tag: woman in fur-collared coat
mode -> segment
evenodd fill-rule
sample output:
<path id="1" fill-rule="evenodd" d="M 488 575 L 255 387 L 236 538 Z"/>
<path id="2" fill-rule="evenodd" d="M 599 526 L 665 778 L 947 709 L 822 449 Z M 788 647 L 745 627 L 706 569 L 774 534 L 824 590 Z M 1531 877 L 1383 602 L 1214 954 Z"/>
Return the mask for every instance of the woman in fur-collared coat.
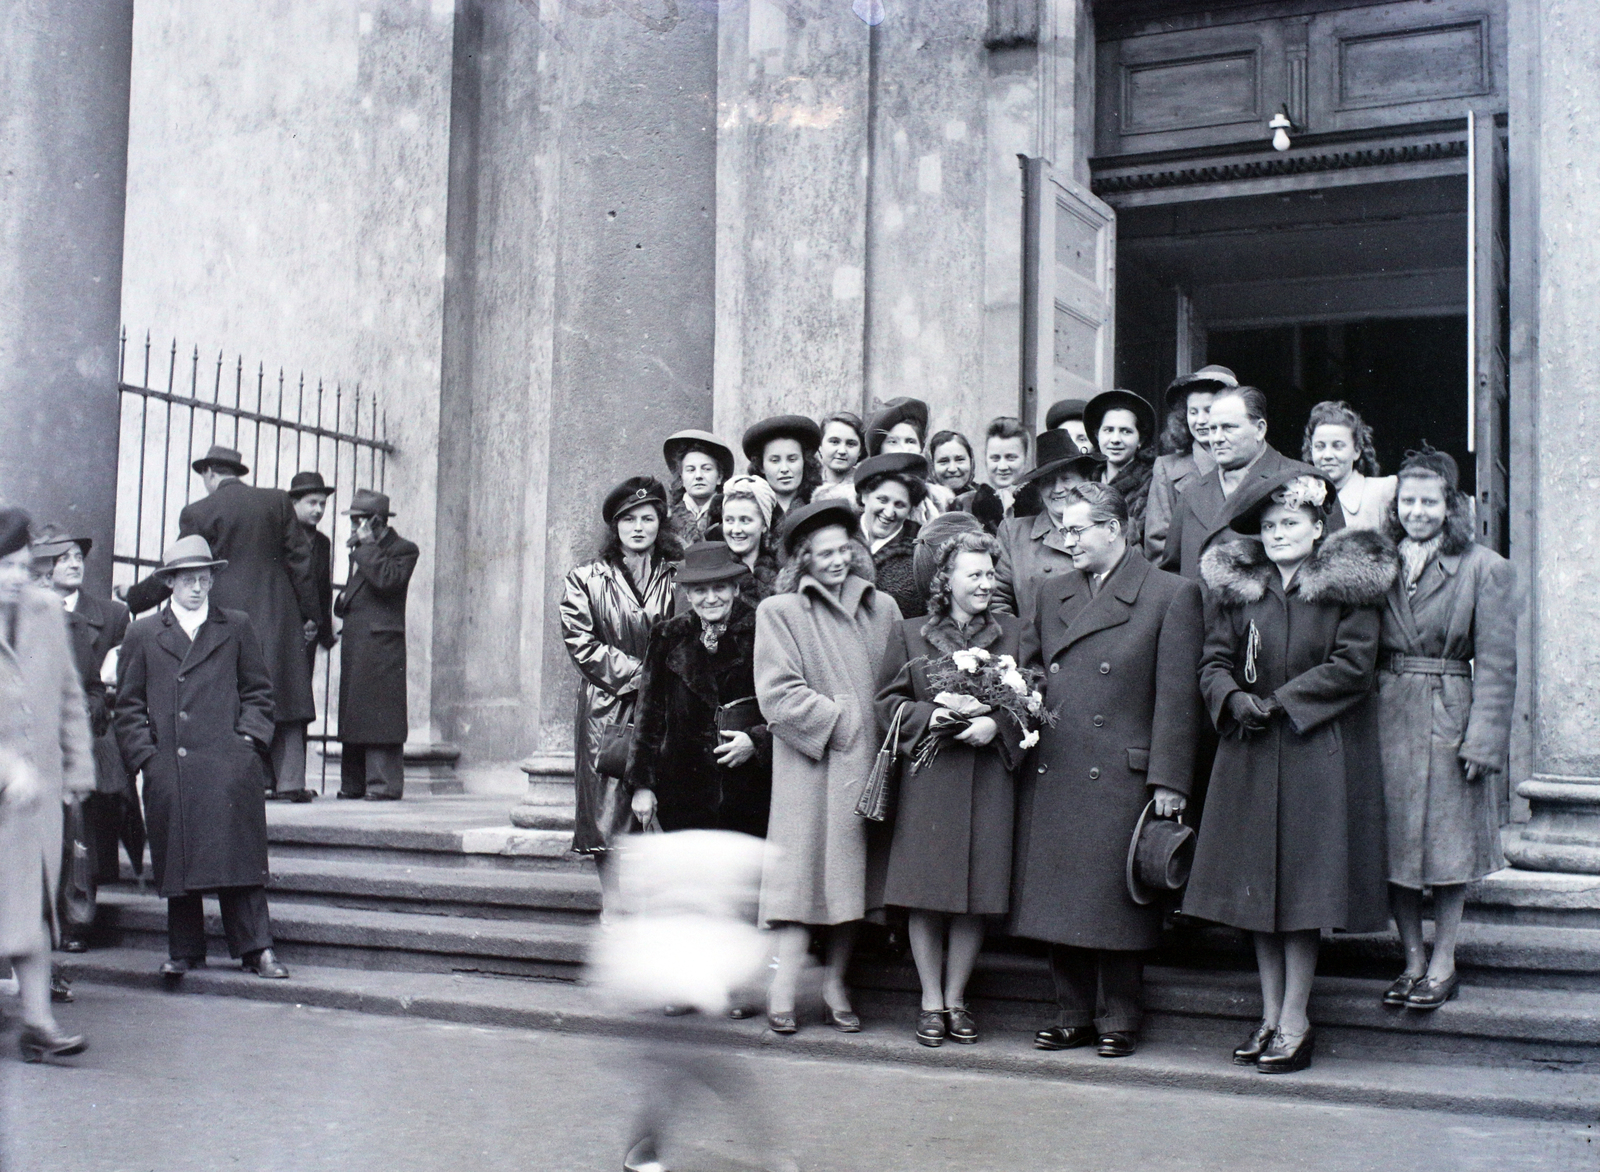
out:
<path id="1" fill-rule="evenodd" d="M 1250 536 L 1217 544 L 1201 559 L 1202 574 L 1208 589 L 1206 643 L 1200 670 L 1201 691 L 1221 738 L 1214 769 L 1183 911 L 1254 933 L 1264 1001 L 1263 1022 L 1234 1058 L 1270 1073 L 1302 1069 L 1310 1060 L 1314 1039 L 1305 1015 L 1321 928 L 1376 932 L 1387 925 L 1382 804 L 1373 691 L 1379 639 L 1379 608 L 1397 570 L 1393 545 L 1379 533 L 1345 530 L 1323 537 L 1337 493 L 1325 478 L 1288 471 L 1264 500 L 1233 523 Z"/>

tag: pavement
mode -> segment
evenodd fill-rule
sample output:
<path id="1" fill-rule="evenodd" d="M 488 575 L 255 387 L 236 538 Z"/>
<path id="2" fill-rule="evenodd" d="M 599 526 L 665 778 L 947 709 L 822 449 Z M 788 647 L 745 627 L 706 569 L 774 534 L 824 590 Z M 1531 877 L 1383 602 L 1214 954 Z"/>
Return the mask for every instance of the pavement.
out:
<path id="1" fill-rule="evenodd" d="M 223 997 L 176 996 L 125 987 L 79 984 L 79 1002 L 62 1010 L 63 1024 L 89 1034 L 93 1046 L 84 1056 L 41 1067 L 0 1059 L 0 1167 L 6 1172 L 199 1172 L 232 1169 L 260 1172 L 616 1169 L 648 1052 L 669 1061 L 694 1049 L 676 1042 L 455 1023 Z M 747 1144 L 755 1111 L 769 1115 L 785 1148 L 805 1172 L 893 1172 L 917 1170 L 1264 1172 L 1294 1167 L 1332 1172 L 1593 1172 L 1600 1164 L 1593 1122 L 1559 1122 L 1307 1101 L 1274 1093 L 1235 1094 L 1147 1085 L 1105 1085 L 859 1059 L 847 1061 L 783 1045 L 717 1053 L 734 1065 L 751 1099 L 731 1109 L 707 1094 L 690 1100 L 664 1154 L 677 1172 L 722 1172 L 759 1167 Z M 705 1025 L 689 1017 L 679 1035 L 693 1039 Z M 1440 1070 L 1418 1067 L 1419 1083 L 1447 1078 Z"/>

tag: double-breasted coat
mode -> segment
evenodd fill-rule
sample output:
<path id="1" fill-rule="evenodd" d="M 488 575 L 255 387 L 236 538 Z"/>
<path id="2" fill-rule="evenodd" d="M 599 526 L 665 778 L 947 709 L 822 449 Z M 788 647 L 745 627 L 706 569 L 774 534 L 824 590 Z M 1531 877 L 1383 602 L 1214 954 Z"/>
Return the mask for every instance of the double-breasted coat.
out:
<path id="1" fill-rule="evenodd" d="M 1200 559 L 1207 548 L 1228 530 L 1233 521 L 1247 512 L 1283 482 L 1283 474 L 1291 470 L 1313 473 L 1309 466 L 1284 456 L 1267 445 L 1231 494 L 1224 496 L 1219 470 L 1214 466 L 1210 472 L 1196 477 L 1176 500 L 1172 519 L 1165 539 L 1161 561 L 1162 568 L 1194 580 L 1200 579 Z M 1341 527 L 1342 519 L 1337 514 L 1326 523 L 1330 529 Z"/>
<path id="2" fill-rule="evenodd" d="M 1502 866 L 1496 796 L 1490 779 L 1466 780 L 1463 759 L 1501 772 L 1506 769 L 1516 676 L 1516 608 L 1514 568 L 1504 557 L 1467 539 L 1430 559 L 1411 591 L 1400 579 L 1389 590 L 1383 610 L 1378 690 L 1390 882 L 1413 889 L 1475 881 Z"/>
<path id="3" fill-rule="evenodd" d="M 999 548 L 996 564 L 996 582 L 990 609 L 994 614 L 1011 614 L 1028 621 L 1034 598 L 1043 582 L 1058 575 L 1074 572 L 1072 556 L 1067 553 L 1063 536 L 1046 509 L 1042 508 L 1037 514 L 1026 516 L 1015 516 L 1001 523 L 996 537 Z"/>
<path id="4" fill-rule="evenodd" d="M 155 882 L 161 896 L 265 885 L 268 876 L 264 791 L 268 774 L 255 744 L 270 744 L 274 731 L 271 681 L 250 619 L 242 612 L 213 606 L 191 641 L 167 606 L 131 625 L 119 658 L 115 733 L 130 773 L 144 773 L 143 797 Z"/>
<path id="5" fill-rule="evenodd" d="M 994 715 L 999 730 L 990 745 L 976 749 L 948 737 L 931 765 L 916 771 L 903 764 L 894 818 L 883 897 L 887 905 L 958 914 L 1001 915 L 1008 911 L 1014 826 L 1014 771 L 1020 761 L 1022 728 L 1004 712 Z M 955 651 L 978 646 L 995 656 L 1020 654 L 1021 624 L 1014 616 L 985 616 L 964 631 L 948 618 L 924 617 L 904 619 L 892 632 L 880 671 L 876 705 L 879 725 L 889 727 L 896 711 L 904 704 L 899 743 L 903 761 L 910 758 L 937 708 L 928 675 L 929 664 Z"/>
<path id="6" fill-rule="evenodd" d="M 223 481 L 211 494 L 184 507 L 179 518 L 179 536 L 198 534 L 206 539 L 214 556 L 230 563 L 215 574 L 209 604 L 214 608 L 244 611 L 254 627 L 271 681 L 276 723 L 308 722 L 316 717 L 311 678 L 305 655 L 304 623 L 320 617 L 311 567 L 311 545 L 286 491 L 249 486 L 236 478 Z"/>
<path id="7" fill-rule="evenodd" d="M 901 617 L 894 600 L 853 572 L 837 597 L 807 574 L 793 592 L 773 595 L 758 608 L 755 655 L 756 695 L 773 737 L 772 798 L 768 832 L 769 852 L 763 873 L 759 912 L 763 923 L 837 924 L 862 919 L 871 907 L 867 894 L 868 824 L 853 813 L 881 742 L 874 709 L 877 675 L 892 632 Z"/>
<path id="8" fill-rule="evenodd" d="M 1161 907 L 1136 905 L 1126 889 L 1126 856 L 1139 816 L 1157 786 L 1188 795 L 1203 712 L 1196 680 L 1204 634 L 1201 594 L 1198 585 L 1154 568 L 1132 548 L 1094 594 L 1087 576 L 1077 571 L 1052 578 L 1039 592 L 1037 612 L 1022 634 L 1023 663 L 1046 670 L 1046 705 L 1058 714 L 1058 725 L 1044 728 L 1032 759 L 1019 773 L 1011 932 L 1017 935 L 1081 948 L 1132 951 L 1155 947 L 1161 927 Z"/>
<path id="9" fill-rule="evenodd" d="M 78 669 L 72 657 L 60 599 L 53 593 L 28 585 L 17 604 L 16 643 L 7 643 L 4 624 L 0 622 L 0 773 L 0 783 L 8 782 L 22 769 L 30 770 L 38 781 L 38 799 L 21 805 L 0 791 L 0 958 L 41 954 L 51 946 L 62 855 L 63 795 L 92 793 L 96 783 L 90 731 Z"/>
<path id="10" fill-rule="evenodd" d="M 406 607 L 409 584 L 419 556 L 419 548 L 387 527 L 379 539 L 351 549 L 349 579 L 335 604 L 335 614 L 342 619 L 338 733 L 341 743 L 357 745 L 402 745 L 408 736 L 407 693 Z"/>
<path id="11" fill-rule="evenodd" d="M 582 678 L 578 688 L 574 730 L 576 806 L 573 849 L 584 854 L 606 849 L 611 838 L 632 824 L 624 781 L 599 775 L 595 763 L 605 729 L 632 721 L 648 641 L 653 624 L 671 614 L 676 570 L 673 564 L 656 557 L 644 582 L 637 583 L 620 563 L 602 558 L 580 565 L 568 573 L 559 610 L 565 648 Z"/>
<path id="12" fill-rule="evenodd" d="M 1183 910 L 1191 915 L 1259 933 L 1331 928 L 1377 932 L 1389 922 L 1384 871 L 1384 829 L 1376 715 L 1372 699 L 1380 630 L 1379 607 L 1396 571 L 1393 547 L 1379 533 L 1348 529 L 1326 537 L 1287 585 L 1254 538 L 1236 538 L 1212 547 L 1203 560 L 1207 595 L 1207 636 L 1199 681 L 1211 716 L 1221 735 Z M 1237 690 L 1277 699 L 1285 709 L 1266 730 L 1246 736 L 1228 713 L 1227 698 Z"/>
<path id="13" fill-rule="evenodd" d="M 724 769 L 713 754 L 720 741 L 716 719 L 719 707 L 755 697 L 754 672 L 755 609 L 738 597 L 713 652 L 702 641 L 704 626 L 693 610 L 659 622 L 651 633 L 644 659 L 627 774 L 628 793 L 647 788 L 656 794 L 658 819 L 664 830 L 720 829 L 764 837 L 767 831 L 771 784 L 771 734 L 763 723 L 746 730 L 755 747 L 755 756 L 740 766 Z"/>
<path id="14" fill-rule="evenodd" d="M 95 597 L 79 589 L 75 610 L 65 612 L 75 662 L 79 670 L 94 748 L 96 791 L 103 794 L 123 795 L 131 792 L 130 780 L 124 768 L 112 728 L 112 711 L 106 684 L 101 677 L 103 664 L 111 650 L 121 644 L 130 621 L 128 609 L 120 603 Z"/>

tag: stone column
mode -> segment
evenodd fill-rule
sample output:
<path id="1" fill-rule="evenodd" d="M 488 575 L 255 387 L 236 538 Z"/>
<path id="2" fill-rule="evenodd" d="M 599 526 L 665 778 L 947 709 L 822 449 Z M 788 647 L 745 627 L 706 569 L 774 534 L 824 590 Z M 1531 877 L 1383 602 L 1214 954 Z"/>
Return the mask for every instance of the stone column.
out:
<path id="1" fill-rule="evenodd" d="M 132 26 L 132 0 L 5 0 L 0 5 L 0 90 L 6 102 L 0 152 L 0 356 L 0 499 L 95 540 L 89 564 L 89 586 L 104 593 L 110 586 L 119 416 L 117 342 L 122 259 Z"/>
<path id="2" fill-rule="evenodd" d="M 1528 869 L 1600 873 L 1600 495 L 1600 408 L 1593 390 L 1600 381 L 1600 339 L 1593 327 L 1593 308 L 1600 296 L 1600 175 L 1592 164 L 1600 149 L 1600 128 L 1590 113 L 1600 105 L 1600 78 L 1593 66 L 1600 53 L 1600 22 L 1584 0 L 1539 0 L 1517 26 L 1526 34 L 1512 58 L 1535 71 L 1534 101 L 1511 117 L 1533 119 L 1526 157 L 1512 159 L 1512 181 L 1536 184 L 1537 204 L 1512 246 L 1535 249 L 1524 289 L 1513 283 L 1513 351 L 1532 340 L 1538 361 L 1512 395 L 1532 395 L 1533 448 L 1526 564 L 1531 637 L 1524 662 L 1531 668 L 1531 774 L 1517 789 L 1531 805 L 1531 820 L 1507 845 L 1513 864 Z"/>

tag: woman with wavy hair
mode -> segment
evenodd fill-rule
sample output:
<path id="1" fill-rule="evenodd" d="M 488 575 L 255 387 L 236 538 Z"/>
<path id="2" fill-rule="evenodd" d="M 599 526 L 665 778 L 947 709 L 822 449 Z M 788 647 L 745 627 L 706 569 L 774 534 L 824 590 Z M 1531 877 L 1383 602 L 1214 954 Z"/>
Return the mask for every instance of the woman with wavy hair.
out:
<path id="1" fill-rule="evenodd" d="M 1341 401 L 1322 401 L 1312 408 L 1304 433 L 1302 459 L 1327 477 L 1337 490 L 1345 528 L 1381 529 L 1392 510 L 1397 481 L 1395 477 L 1382 477 L 1373 442 L 1373 430 L 1348 403 Z"/>
<path id="2" fill-rule="evenodd" d="M 772 739 L 772 782 L 768 840 L 772 847 L 764 869 L 760 900 L 760 922 L 778 931 L 778 965 L 768 995 L 768 1024 L 775 1033 L 790 1034 L 797 1031 L 796 992 L 813 930 L 826 930 L 828 937 L 822 993 L 827 1023 L 844 1033 L 860 1029 L 844 980 L 858 924 L 868 913 L 866 822 L 853 813 L 862 785 L 871 770 L 879 740 L 873 704 L 878 670 L 900 613 L 893 599 L 875 588 L 871 558 L 856 538 L 856 514 L 847 502 L 829 499 L 799 509 L 787 516 L 781 536 L 788 559 L 772 595 L 757 609 L 754 666 L 756 695 Z"/>

